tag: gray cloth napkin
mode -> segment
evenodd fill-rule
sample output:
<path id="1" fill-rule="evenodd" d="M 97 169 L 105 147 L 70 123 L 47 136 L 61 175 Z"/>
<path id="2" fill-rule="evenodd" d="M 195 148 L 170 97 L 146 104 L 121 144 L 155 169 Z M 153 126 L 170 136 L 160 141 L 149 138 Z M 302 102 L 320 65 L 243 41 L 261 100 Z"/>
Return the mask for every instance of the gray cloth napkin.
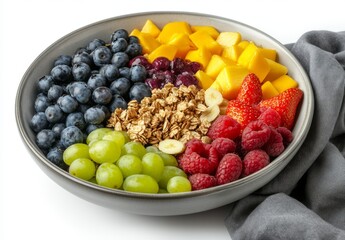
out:
<path id="1" fill-rule="evenodd" d="M 300 62 L 310 77 L 315 97 L 315 110 L 312 125 L 305 142 L 287 167 L 272 181 L 256 192 L 230 205 L 230 213 L 224 221 L 233 240 L 244 239 L 248 240 L 310 239 L 314 240 L 323 239 L 345 239 L 345 97 L 345 32 L 338 33 L 327 31 L 312 31 L 306 33 L 295 43 L 287 46 Z"/>

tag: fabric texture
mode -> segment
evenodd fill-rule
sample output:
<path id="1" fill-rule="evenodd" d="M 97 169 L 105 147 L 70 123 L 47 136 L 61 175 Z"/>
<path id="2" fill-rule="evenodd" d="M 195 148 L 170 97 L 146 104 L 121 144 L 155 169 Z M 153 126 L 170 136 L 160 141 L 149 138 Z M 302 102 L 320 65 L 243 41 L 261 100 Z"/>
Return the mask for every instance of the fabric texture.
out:
<path id="1" fill-rule="evenodd" d="M 310 130 L 305 141 L 295 156 L 287 166 L 279 175 L 266 185 L 252 194 L 230 205 L 230 210 L 225 222 L 230 235 L 233 240 L 248 239 L 254 240 L 261 239 L 267 240 L 309 239 L 315 240 L 322 239 L 345 239 L 345 97 L 345 32 L 313 31 L 304 33 L 296 43 L 286 45 L 301 63 L 310 78 L 314 93 L 315 101 L 314 116 Z"/>

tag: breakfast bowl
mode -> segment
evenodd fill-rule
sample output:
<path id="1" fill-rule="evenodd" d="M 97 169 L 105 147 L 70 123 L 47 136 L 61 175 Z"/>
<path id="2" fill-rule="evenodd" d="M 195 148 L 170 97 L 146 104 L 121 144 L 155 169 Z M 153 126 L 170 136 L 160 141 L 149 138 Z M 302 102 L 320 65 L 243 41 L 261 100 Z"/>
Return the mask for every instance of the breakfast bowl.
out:
<path id="1" fill-rule="evenodd" d="M 185 215 L 204 211 L 220 207 L 238 200 L 261 188 L 281 172 L 295 155 L 305 139 L 310 127 L 313 115 L 314 106 L 313 93 L 309 79 L 299 62 L 287 48 L 272 37 L 257 29 L 242 23 L 226 18 L 204 14 L 184 12 L 145 12 L 120 16 L 93 23 L 72 32 L 56 41 L 40 54 L 28 68 L 21 81 L 17 91 L 15 110 L 17 125 L 23 141 L 33 159 L 46 175 L 63 188 L 81 198 L 98 205 L 109 208 L 136 214 L 160 216 Z M 126 29 L 129 33 L 134 29 L 140 29 L 148 18 L 160 27 L 169 22 L 178 21 L 185 21 L 192 25 L 205 26 L 213 26 L 219 31 L 229 31 L 241 33 L 242 38 L 252 41 L 259 46 L 276 50 L 280 63 L 287 67 L 289 75 L 298 83 L 298 87 L 303 91 L 304 95 L 298 110 L 298 115 L 292 131 L 294 137 L 292 141 L 281 154 L 265 167 L 254 173 L 232 182 L 200 190 L 186 192 L 157 194 L 132 192 L 105 187 L 78 178 L 49 161 L 43 151 L 38 147 L 35 139 L 36 135 L 30 125 L 31 118 L 35 113 L 34 104 L 37 93 L 37 83 L 40 78 L 49 73 L 56 58 L 62 54 L 71 55 L 79 48 L 86 45 L 95 38 L 108 40 L 111 33 L 118 29 Z"/>

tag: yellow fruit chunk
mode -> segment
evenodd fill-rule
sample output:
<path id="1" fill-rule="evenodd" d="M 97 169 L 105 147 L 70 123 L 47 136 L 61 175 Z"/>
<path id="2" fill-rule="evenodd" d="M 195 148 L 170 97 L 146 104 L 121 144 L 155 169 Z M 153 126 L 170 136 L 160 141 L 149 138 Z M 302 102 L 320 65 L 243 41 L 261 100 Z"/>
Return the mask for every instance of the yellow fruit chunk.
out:
<path id="1" fill-rule="evenodd" d="M 170 40 L 167 44 L 173 45 L 177 47 L 177 50 L 176 57 L 183 58 L 185 57 L 188 52 L 192 49 L 196 49 L 195 45 L 190 40 L 188 35 L 184 33 L 177 33 L 173 35 Z"/>
<path id="2" fill-rule="evenodd" d="M 170 22 L 163 26 L 163 27 L 160 33 L 157 38 L 157 40 L 161 43 L 166 43 L 170 41 L 170 39 L 174 34 L 179 33 L 184 33 L 188 35 L 192 33 L 191 27 L 190 26 L 187 22 L 179 21 L 173 21 L 175 22 Z"/>
<path id="3" fill-rule="evenodd" d="M 205 48 L 209 50 L 212 54 L 215 54 L 220 55 L 222 51 L 222 46 L 206 32 L 201 30 L 202 31 L 197 31 L 193 33 L 189 36 L 191 40 L 195 45 L 198 48 Z"/>
<path id="4" fill-rule="evenodd" d="M 153 22 L 152 20 L 148 19 L 145 23 L 143 27 L 142 28 L 141 32 L 150 34 L 152 36 L 155 38 L 159 35 L 161 31 L 160 30 Z"/>
<path id="5" fill-rule="evenodd" d="M 153 62 L 157 57 L 165 57 L 169 59 L 169 60 L 173 60 L 175 58 L 177 51 L 177 47 L 173 45 L 166 44 L 162 44 L 153 51 L 152 52 L 148 54 L 148 58 L 149 62 Z"/>
<path id="6" fill-rule="evenodd" d="M 268 81 L 266 82 L 261 86 L 263 98 L 264 99 L 272 98 L 273 97 L 279 95 L 279 93 L 275 87 L 273 86 L 271 82 Z"/>
<path id="7" fill-rule="evenodd" d="M 212 56 L 205 70 L 206 74 L 210 76 L 211 78 L 215 79 L 221 70 L 226 66 L 231 64 L 231 62 L 229 60 L 222 57 L 218 55 L 212 55 Z M 232 63 L 233 65 L 235 64 L 233 63 Z"/>
<path id="8" fill-rule="evenodd" d="M 272 81 L 278 78 L 283 75 L 287 74 L 288 70 L 289 69 L 285 66 L 277 62 L 273 61 L 270 59 L 266 58 L 266 60 L 268 63 L 270 67 L 270 70 L 264 80 L 265 81 Z"/>
<path id="9" fill-rule="evenodd" d="M 246 40 L 244 40 L 240 42 L 236 45 L 242 49 L 242 51 L 248 46 L 250 42 Z"/>
<path id="10" fill-rule="evenodd" d="M 211 36 L 212 36 L 213 39 L 217 39 L 217 38 L 219 35 L 220 34 L 217 29 L 216 29 L 212 26 L 206 26 L 200 25 L 202 26 L 191 26 L 192 31 L 194 32 L 199 31 L 201 30 L 206 32 Z"/>
<path id="11" fill-rule="evenodd" d="M 225 47 L 222 52 L 222 57 L 227 58 L 231 60 L 236 62 L 241 54 L 243 50 L 239 45 L 232 45 L 234 46 Z"/>
<path id="12" fill-rule="evenodd" d="M 277 55 L 277 53 L 275 49 L 261 48 L 260 47 L 260 51 L 261 53 L 264 57 L 269 59 L 273 61 L 276 61 Z"/>
<path id="13" fill-rule="evenodd" d="M 280 93 L 290 88 L 294 88 L 298 87 L 298 84 L 294 79 L 287 75 L 284 75 L 271 82 L 272 84 L 278 91 Z"/>
<path id="14" fill-rule="evenodd" d="M 198 79 L 199 85 L 202 89 L 206 90 L 211 86 L 214 81 L 214 79 L 213 79 L 204 72 L 205 71 L 200 70 L 195 73 L 195 77 Z"/>
<path id="15" fill-rule="evenodd" d="M 189 51 L 186 56 L 185 59 L 191 61 L 199 62 L 203 67 L 205 69 L 208 64 L 210 60 L 212 55 L 210 51 L 207 49 L 203 47 L 199 48 L 198 49 Z"/>
<path id="16" fill-rule="evenodd" d="M 236 65 L 232 66 L 227 66 L 223 68 L 223 69 L 218 75 L 214 82 L 210 87 L 216 89 L 221 92 L 224 98 L 228 100 L 235 99 L 237 96 L 243 80 L 248 73 L 249 73 L 247 69 L 244 67 Z"/>
<path id="17" fill-rule="evenodd" d="M 160 44 L 152 35 L 138 31 L 140 30 L 135 29 L 131 32 L 130 36 L 136 36 L 139 40 L 143 50 L 143 53 L 146 54 L 151 52 L 161 45 Z"/>
<path id="18" fill-rule="evenodd" d="M 237 32 L 221 32 L 216 40 L 221 46 L 226 47 L 232 46 L 239 43 L 242 39 L 241 34 Z"/>

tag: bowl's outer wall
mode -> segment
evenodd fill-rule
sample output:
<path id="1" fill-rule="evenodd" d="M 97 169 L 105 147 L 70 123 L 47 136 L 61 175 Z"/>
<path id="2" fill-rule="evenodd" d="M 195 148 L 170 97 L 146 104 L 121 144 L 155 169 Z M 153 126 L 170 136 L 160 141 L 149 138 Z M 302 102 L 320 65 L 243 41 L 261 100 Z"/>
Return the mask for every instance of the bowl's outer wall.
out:
<path id="1" fill-rule="evenodd" d="M 30 66 L 25 74 L 18 88 L 16 103 L 16 117 L 18 128 L 25 144 L 38 165 L 51 179 L 70 192 L 86 200 L 102 206 L 138 214 L 168 216 L 195 213 L 219 207 L 235 201 L 249 194 L 263 186 L 271 180 L 289 163 L 303 142 L 309 130 L 314 110 L 313 93 L 308 77 L 294 56 L 280 43 L 263 32 L 244 24 L 231 20 L 209 15 L 180 12 L 153 12 L 121 16 L 104 20 L 81 28 L 61 38 L 40 54 Z M 99 38 L 109 42 L 111 33 L 116 29 L 124 28 L 130 31 L 135 28 L 141 29 L 146 19 L 151 19 L 160 27 L 171 21 L 185 21 L 193 25 L 209 25 L 214 26 L 220 31 L 236 31 L 241 33 L 243 39 L 248 39 L 263 47 L 276 49 L 281 63 L 288 67 L 290 75 L 299 83 L 299 87 L 304 91 L 304 98 L 300 110 L 300 114 L 293 131 L 295 138 L 288 148 L 271 164 L 257 173 L 232 183 L 200 191 L 180 194 L 169 194 L 151 195 L 135 194 L 117 190 L 106 189 L 73 177 L 49 162 L 36 146 L 34 133 L 30 129 L 29 123 L 34 111 L 33 105 L 36 94 L 36 83 L 43 75 L 48 74 L 56 57 L 62 54 L 72 54 L 80 47 L 84 46 L 94 38 Z"/>

